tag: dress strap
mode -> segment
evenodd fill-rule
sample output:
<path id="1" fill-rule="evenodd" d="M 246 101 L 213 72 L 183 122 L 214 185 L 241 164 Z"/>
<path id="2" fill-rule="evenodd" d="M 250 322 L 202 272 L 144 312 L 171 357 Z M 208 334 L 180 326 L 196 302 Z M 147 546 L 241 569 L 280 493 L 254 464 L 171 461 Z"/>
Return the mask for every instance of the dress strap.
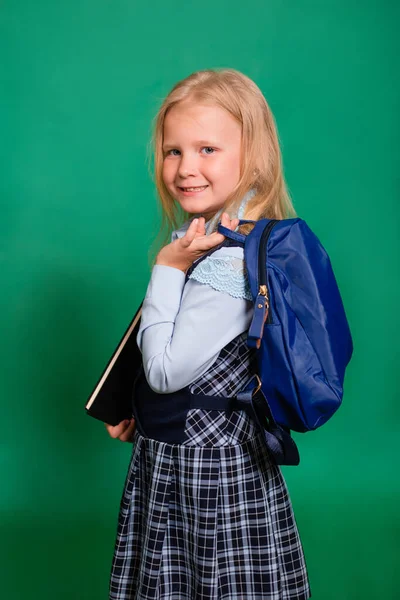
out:
<path id="1" fill-rule="evenodd" d="M 215 396 L 216 395 L 211 396 L 200 394 L 190 394 L 190 408 L 193 409 L 216 410 L 229 412 L 235 410 L 245 410 L 250 414 L 252 414 L 248 401 L 242 401 L 236 396 L 229 397 Z"/>
<path id="2" fill-rule="evenodd" d="M 211 396 L 203 394 L 192 394 L 188 386 L 172 393 L 160 394 L 151 389 L 147 381 L 142 367 L 133 387 L 132 394 L 132 408 L 138 431 L 142 435 L 162 442 L 183 444 L 186 419 L 188 410 L 195 408 L 230 412 L 234 410 L 245 410 L 251 417 L 251 406 L 246 402 L 242 402 L 235 397 Z"/>

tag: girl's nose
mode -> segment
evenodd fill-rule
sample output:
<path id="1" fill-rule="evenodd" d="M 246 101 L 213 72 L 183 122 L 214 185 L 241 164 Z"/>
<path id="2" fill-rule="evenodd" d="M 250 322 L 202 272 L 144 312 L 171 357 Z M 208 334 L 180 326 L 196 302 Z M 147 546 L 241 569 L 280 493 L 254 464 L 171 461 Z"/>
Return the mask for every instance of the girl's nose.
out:
<path id="1" fill-rule="evenodd" d="M 190 175 L 195 175 L 197 174 L 197 170 L 194 165 L 188 165 L 187 161 L 186 163 L 181 162 L 179 166 L 178 173 L 180 177 L 180 178 L 184 179 Z"/>

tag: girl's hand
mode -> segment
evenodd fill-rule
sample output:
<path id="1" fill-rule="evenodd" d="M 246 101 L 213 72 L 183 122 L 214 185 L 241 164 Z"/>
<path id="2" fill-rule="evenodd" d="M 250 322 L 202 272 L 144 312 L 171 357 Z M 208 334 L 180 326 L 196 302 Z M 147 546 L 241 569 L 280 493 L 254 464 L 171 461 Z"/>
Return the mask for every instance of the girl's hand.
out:
<path id="1" fill-rule="evenodd" d="M 125 420 L 121 422 L 115 426 L 105 423 L 106 428 L 109 434 L 113 438 L 117 438 L 121 441 L 126 442 L 133 442 L 133 436 L 135 428 L 135 421 L 132 417 L 130 420 Z"/>
<path id="2" fill-rule="evenodd" d="M 216 231 L 208 236 L 205 232 L 205 217 L 201 217 L 192 221 L 184 236 L 165 246 L 157 255 L 156 264 L 174 267 L 185 272 L 189 269 L 193 262 L 201 256 L 208 250 L 223 242 L 226 237 Z M 230 219 L 228 213 L 223 213 L 221 217 L 221 224 L 231 230 L 235 229 L 239 223 L 239 219 Z"/>

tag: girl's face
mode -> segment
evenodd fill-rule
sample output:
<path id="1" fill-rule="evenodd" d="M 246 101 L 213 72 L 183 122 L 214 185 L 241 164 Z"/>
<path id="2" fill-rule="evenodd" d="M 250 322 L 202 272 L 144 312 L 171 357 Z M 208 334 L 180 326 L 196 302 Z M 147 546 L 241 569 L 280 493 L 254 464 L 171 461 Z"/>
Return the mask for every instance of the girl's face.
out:
<path id="1" fill-rule="evenodd" d="M 202 214 L 207 221 L 223 206 L 228 196 L 240 179 L 241 143 L 241 125 L 228 112 L 216 105 L 204 105 L 180 102 L 169 110 L 164 121 L 163 144 L 163 180 L 170 193 L 182 207 L 186 211 L 191 214 Z"/>

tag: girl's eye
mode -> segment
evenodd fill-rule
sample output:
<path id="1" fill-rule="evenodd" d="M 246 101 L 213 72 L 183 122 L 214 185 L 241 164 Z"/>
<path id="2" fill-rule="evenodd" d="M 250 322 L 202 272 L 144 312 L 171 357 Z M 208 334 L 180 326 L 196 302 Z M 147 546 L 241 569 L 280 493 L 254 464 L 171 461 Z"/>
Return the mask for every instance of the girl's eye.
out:
<path id="1" fill-rule="evenodd" d="M 215 152 L 215 148 L 211 147 L 203 147 L 202 150 L 206 150 L 207 151 L 206 154 L 211 154 Z M 173 154 L 171 155 L 176 156 L 178 155 L 174 152 L 180 153 L 180 151 L 176 149 L 171 149 L 166 152 L 166 156 L 167 155 Z M 209 152 L 210 151 L 212 152 Z"/>

